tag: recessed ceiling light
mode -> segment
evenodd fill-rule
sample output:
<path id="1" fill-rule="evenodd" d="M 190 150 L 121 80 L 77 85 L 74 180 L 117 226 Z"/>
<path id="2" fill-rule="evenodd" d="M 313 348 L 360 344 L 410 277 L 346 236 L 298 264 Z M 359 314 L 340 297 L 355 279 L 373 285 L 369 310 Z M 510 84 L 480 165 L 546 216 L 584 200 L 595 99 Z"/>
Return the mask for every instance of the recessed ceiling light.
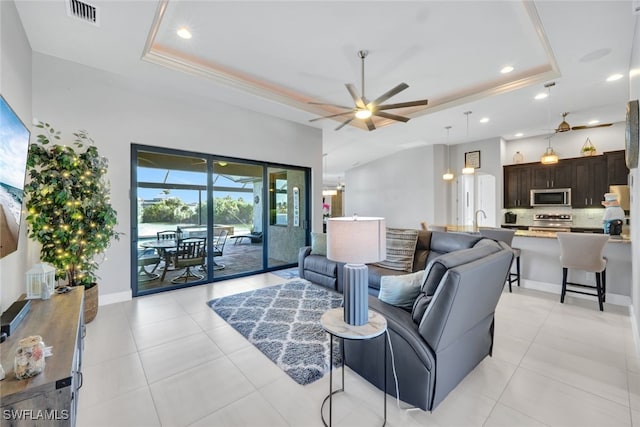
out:
<path id="1" fill-rule="evenodd" d="M 177 31 L 177 35 L 182 38 L 185 39 L 191 39 L 192 37 L 192 35 L 188 28 L 183 26 L 184 27 L 180 27 Z"/>
<path id="2" fill-rule="evenodd" d="M 624 77 L 623 76 L 622 74 L 614 74 L 607 77 L 606 81 L 608 82 L 612 82 L 620 79 Z"/>
<path id="3" fill-rule="evenodd" d="M 518 137 L 522 137 L 523 135 L 523 133 L 517 133 L 513 136 Z"/>
<path id="4" fill-rule="evenodd" d="M 481 123 L 487 123 L 491 120 L 487 117 L 485 117 L 481 119 L 478 121 Z"/>
<path id="5" fill-rule="evenodd" d="M 548 93 L 538 93 L 534 98 L 535 100 L 539 100 L 544 99 L 548 97 Z"/>
<path id="6" fill-rule="evenodd" d="M 599 120 L 592 120 L 588 122 L 588 125 L 594 125 L 599 123 Z"/>
<path id="7" fill-rule="evenodd" d="M 513 66 L 505 66 L 500 71 L 502 74 L 506 74 L 511 72 L 515 69 L 514 68 Z"/>

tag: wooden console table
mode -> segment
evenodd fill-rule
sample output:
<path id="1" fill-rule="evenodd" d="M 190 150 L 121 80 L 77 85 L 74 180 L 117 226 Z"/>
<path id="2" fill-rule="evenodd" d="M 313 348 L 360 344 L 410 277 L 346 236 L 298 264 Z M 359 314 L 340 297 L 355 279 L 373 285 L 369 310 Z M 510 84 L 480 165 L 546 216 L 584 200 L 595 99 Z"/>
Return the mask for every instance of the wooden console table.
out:
<path id="1" fill-rule="evenodd" d="M 5 342 L 0 344 L 1 362 L 6 375 L 5 379 L 0 382 L 0 426 L 75 426 L 79 390 L 82 385 L 81 365 L 85 328 L 83 318 L 84 288 L 75 286 L 70 293 L 64 294 L 55 294 L 48 300 L 32 300 L 31 310 L 23 321 Z M 47 357 L 44 371 L 34 377 L 24 380 L 16 380 L 14 372 L 14 355 L 19 340 L 32 335 L 40 335 L 47 347 L 52 346 L 52 355 Z"/>

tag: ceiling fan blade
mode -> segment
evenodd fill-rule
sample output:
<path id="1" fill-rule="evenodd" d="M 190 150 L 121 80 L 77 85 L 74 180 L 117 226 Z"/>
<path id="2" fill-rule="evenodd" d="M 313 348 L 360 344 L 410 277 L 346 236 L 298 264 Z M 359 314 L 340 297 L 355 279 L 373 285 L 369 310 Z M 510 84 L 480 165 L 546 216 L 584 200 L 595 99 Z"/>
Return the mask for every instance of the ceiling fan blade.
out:
<path id="1" fill-rule="evenodd" d="M 365 122 L 370 132 L 371 131 L 376 129 L 376 128 L 371 118 L 369 118 L 365 120 Z"/>
<path id="2" fill-rule="evenodd" d="M 366 108 L 365 104 L 362 99 L 360 95 L 358 94 L 357 90 L 353 84 L 349 83 L 345 84 L 355 103 L 357 107 L 362 109 Z"/>
<path id="3" fill-rule="evenodd" d="M 373 115 L 393 120 L 397 121 L 406 122 L 404 123 L 409 122 L 410 118 L 393 114 L 388 113 L 379 111 L 373 113 Z"/>
<path id="4" fill-rule="evenodd" d="M 409 87 L 406 83 L 402 82 L 404 83 L 399 84 L 390 90 L 380 96 L 369 104 L 369 107 L 374 107 L 382 103 L 393 96 L 408 88 Z"/>
<path id="5" fill-rule="evenodd" d="M 423 100 L 419 100 L 407 102 L 398 103 L 394 104 L 389 104 L 377 106 L 374 108 L 377 110 L 384 110 L 400 108 L 405 108 L 410 107 L 427 105 L 429 100 L 425 99 Z"/>
<path id="6" fill-rule="evenodd" d="M 345 109 L 353 109 L 353 107 L 351 106 L 346 106 L 335 104 L 328 103 L 314 102 L 308 102 L 308 104 L 313 105 L 326 106 L 330 106 Z"/>
<path id="7" fill-rule="evenodd" d="M 612 123 L 604 123 L 606 124 L 587 125 L 577 126 L 570 128 L 573 130 L 579 130 L 597 128 L 604 127 L 608 127 L 612 125 Z"/>
<path id="8" fill-rule="evenodd" d="M 350 114 L 353 114 L 353 111 L 347 111 L 349 112 L 345 112 L 331 115 L 325 116 L 320 117 L 309 120 L 309 122 L 312 122 L 317 121 L 323 119 L 338 117 Z"/>
<path id="9" fill-rule="evenodd" d="M 335 129 L 336 131 L 339 130 L 351 122 L 354 118 L 353 116 L 342 123 L 337 127 Z"/>

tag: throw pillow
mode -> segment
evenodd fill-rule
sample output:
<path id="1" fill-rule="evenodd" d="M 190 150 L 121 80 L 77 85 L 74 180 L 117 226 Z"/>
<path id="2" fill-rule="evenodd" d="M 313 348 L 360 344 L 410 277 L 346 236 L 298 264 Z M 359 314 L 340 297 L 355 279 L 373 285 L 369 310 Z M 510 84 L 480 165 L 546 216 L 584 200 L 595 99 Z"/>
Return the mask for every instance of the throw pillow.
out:
<path id="1" fill-rule="evenodd" d="M 315 255 L 321 255 L 326 256 L 327 252 L 327 245 L 326 234 L 322 233 L 311 233 L 311 253 Z"/>
<path id="2" fill-rule="evenodd" d="M 413 263 L 416 247 L 418 235 L 418 230 L 406 229 L 387 228 L 386 233 L 386 259 L 375 264 L 381 267 L 401 271 L 411 272 L 413 268 Z"/>
<path id="3" fill-rule="evenodd" d="M 380 282 L 380 289 L 378 298 L 385 303 L 409 310 L 411 310 L 415 300 L 419 294 L 422 282 L 423 271 L 413 273 L 404 275 L 382 276 Z"/>

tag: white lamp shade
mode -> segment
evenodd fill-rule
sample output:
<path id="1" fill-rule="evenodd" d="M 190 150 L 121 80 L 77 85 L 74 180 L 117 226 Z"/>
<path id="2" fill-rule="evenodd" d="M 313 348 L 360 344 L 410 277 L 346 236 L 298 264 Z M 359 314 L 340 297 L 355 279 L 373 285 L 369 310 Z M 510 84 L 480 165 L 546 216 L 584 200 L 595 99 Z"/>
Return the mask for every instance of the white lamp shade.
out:
<path id="1" fill-rule="evenodd" d="M 372 217 L 341 217 L 337 218 L 330 218 L 327 222 L 327 256 L 330 260 L 352 264 L 363 264 L 381 261 L 386 258 L 386 227 L 384 218 Z"/>

